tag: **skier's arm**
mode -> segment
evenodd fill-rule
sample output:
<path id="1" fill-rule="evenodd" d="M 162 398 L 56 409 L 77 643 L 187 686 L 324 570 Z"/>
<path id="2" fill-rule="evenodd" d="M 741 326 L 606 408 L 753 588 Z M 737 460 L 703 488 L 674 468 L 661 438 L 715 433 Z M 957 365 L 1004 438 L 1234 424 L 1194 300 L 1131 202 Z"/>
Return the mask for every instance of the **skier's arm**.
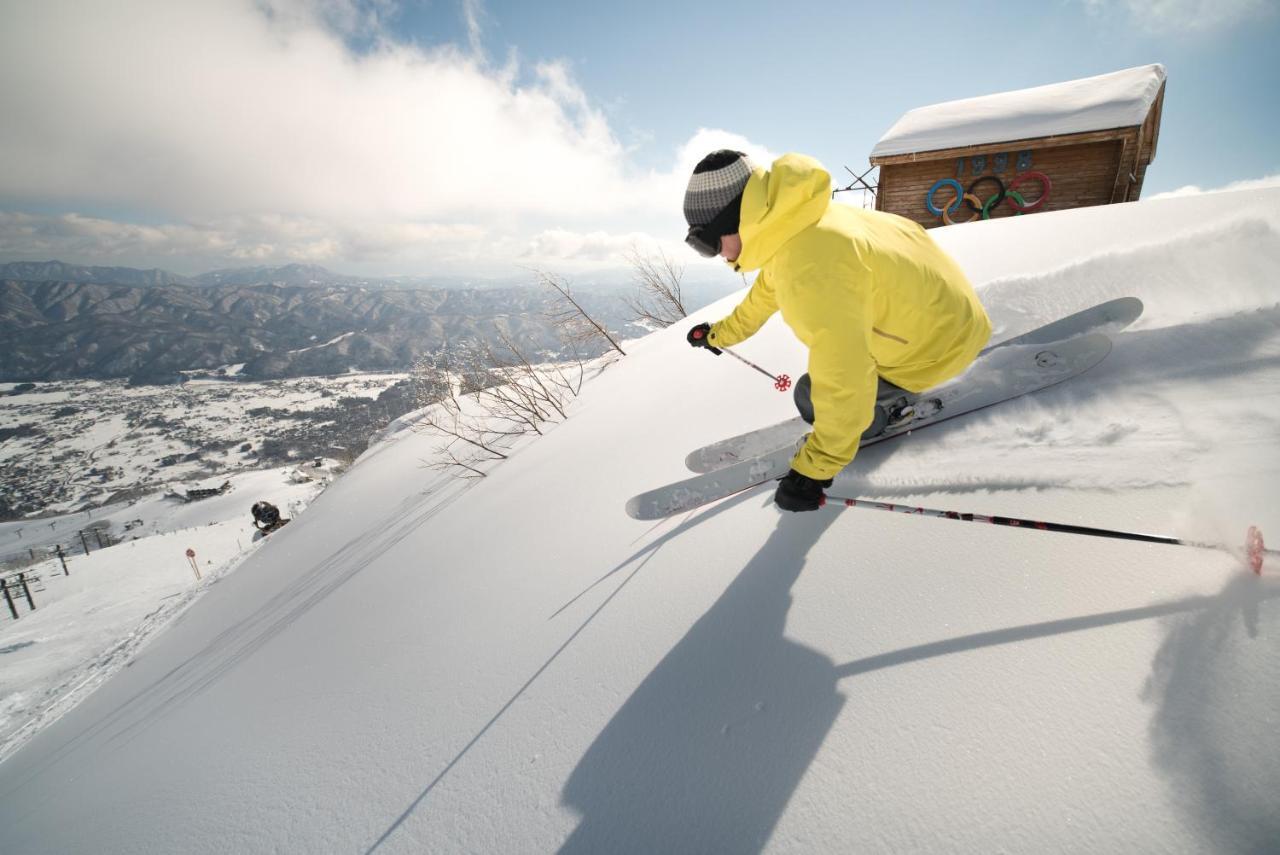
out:
<path id="1" fill-rule="evenodd" d="M 869 345 L 871 330 L 868 308 L 843 299 L 836 305 L 826 301 L 822 307 L 830 313 L 825 317 L 812 319 L 811 329 L 818 330 L 810 345 L 809 372 L 812 385 L 811 394 L 815 417 L 812 433 L 792 462 L 792 468 L 801 474 L 819 481 L 833 477 L 851 461 L 857 452 L 862 434 L 873 422 L 878 380 L 876 367 Z"/>
<path id="2" fill-rule="evenodd" d="M 709 341 L 713 346 L 722 347 L 736 344 L 754 335 L 777 310 L 777 305 L 773 288 L 762 270 L 757 276 L 747 295 L 729 316 L 712 325 Z"/>

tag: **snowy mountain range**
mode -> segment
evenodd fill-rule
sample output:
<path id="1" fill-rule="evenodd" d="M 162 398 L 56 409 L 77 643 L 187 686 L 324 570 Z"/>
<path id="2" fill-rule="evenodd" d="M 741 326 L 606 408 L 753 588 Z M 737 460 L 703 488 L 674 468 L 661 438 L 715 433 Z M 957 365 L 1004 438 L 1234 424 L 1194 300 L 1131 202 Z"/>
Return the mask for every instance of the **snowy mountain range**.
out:
<path id="1" fill-rule="evenodd" d="M 337 275 L 318 267 L 301 265 L 213 272 L 186 280 L 164 272 L 114 268 L 81 268 L 50 261 L 46 264 L 8 264 L 0 272 L 0 381 L 129 378 L 136 382 L 173 382 L 180 372 L 244 363 L 243 376 L 258 379 L 322 375 L 353 371 L 406 371 L 420 355 L 463 341 L 484 341 L 500 348 L 499 335 L 508 336 L 533 357 L 566 356 L 571 352 L 547 314 L 563 307 L 553 290 L 527 283 L 507 286 L 441 288 Z M 582 306 L 615 334 L 641 334 L 624 297 L 635 291 L 589 285 L 573 289 Z M 726 292 L 721 285 L 693 284 L 686 289 L 687 306 L 700 307 Z M 588 358 L 609 345 L 583 348 Z"/>
<path id="2" fill-rule="evenodd" d="M 41 282 L 50 281 L 140 286 L 140 287 L 175 284 L 193 284 L 190 278 L 159 269 L 142 270 L 137 268 L 76 265 L 53 260 L 42 262 L 11 262 L 0 265 L 0 281 L 8 280 Z"/>
<path id="3" fill-rule="evenodd" d="M 408 370 L 419 355 L 462 340 L 496 341 L 501 331 L 536 356 L 561 352 L 566 348 L 545 313 L 557 305 L 553 291 L 533 288 L 450 290 L 439 289 L 371 288 L 337 285 L 161 285 L 139 286 L 81 283 L 4 281 L 0 283 L 0 380 L 16 381 L 127 377 L 137 382 L 170 382 L 181 371 L 244 363 L 244 376 L 259 379 L 341 373 L 351 370 Z M 626 330 L 629 310 L 619 298 L 585 293 L 580 299 L 612 329 Z"/>
<path id="4" fill-rule="evenodd" d="M 456 281 L 445 277 L 365 277 L 336 273 L 318 265 L 293 263 L 281 266 L 250 266 L 223 268 L 200 274 L 187 276 L 160 269 L 140 269 L 127 267 L 80 265 L 51 260 L 40 262 L 19 261 L 0 264 L 0 280 L 73 282 L 86 284 L 143 286 L 166 285 L 216 286 L 225 285 L 284 285 L 295 286 L 318 285 L 343 285 L 372 287 L 391 286 L 409 286 L 448 287 Z M 513 285 L 515 280 L 498 284 Z"/>
<path id="5" fill-rule="evenodd" d="M 586 386 L 565 423 L 523 444 L 480 479 L 458 480 L 426 468 L 437 446 L 404 416 L 300 517 L 219 582 L 110 681 L 0 764 L 0 849 L 7 853 L 332 852 L 1268 852 L 1280 838 L 1280 590 L 1274 565 L 1252 575 L 1237 552 L 1249 524 L 1280 538 L 1280 190 L 1190 196 L 960 225 L 932 232 L 974 280 L 1000 340 L 1107 299 L 1135 295 L 1147 308 L 1100 366 L 1063 385 L 864 450 L 831 488 L 840 495 L 1174 535 L 1222 544 L 1221 550 L 1142 544 L 833 507 L 800 516 L 779 513 L 767 485 L 660 524 L 635 522 L 622 511 L 630 495 L 686 476 L 682 460 L 694 447 L 793 415 L 790 399 L 737 361 L 690 350 L 680 328 L 650 334 Z M 806 352 L 777 317 L 739 351 L 774 373 L 801 374 Z M 691 315 L 690 323 L 723 317 L 739 294 Z"/>

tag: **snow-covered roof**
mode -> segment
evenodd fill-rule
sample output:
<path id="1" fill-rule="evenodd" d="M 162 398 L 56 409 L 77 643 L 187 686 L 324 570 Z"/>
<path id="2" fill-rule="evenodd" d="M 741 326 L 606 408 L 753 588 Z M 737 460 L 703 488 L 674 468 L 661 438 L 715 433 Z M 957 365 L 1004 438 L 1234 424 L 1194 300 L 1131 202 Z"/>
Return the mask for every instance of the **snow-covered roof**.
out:
<path id="1" fill-rule="evenodd" d="M 1141 125 L 1155 101 L 1166 75 L 1163 65 L 1152 64 L 1078 80 L 921 107 L 905 113 L 878 142 L 871 152 L 871 158 L 1017 140 Z"/>

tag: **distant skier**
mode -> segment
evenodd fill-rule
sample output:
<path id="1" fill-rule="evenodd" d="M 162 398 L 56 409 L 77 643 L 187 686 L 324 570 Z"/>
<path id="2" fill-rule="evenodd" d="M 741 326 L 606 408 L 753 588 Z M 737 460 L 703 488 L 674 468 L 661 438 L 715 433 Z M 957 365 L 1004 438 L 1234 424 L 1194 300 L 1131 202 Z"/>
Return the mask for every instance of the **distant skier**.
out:
<path id="1" fill-rule="evenodd" d="M 251 509 L 256 529 L 265 534 L 269 533 L 282 526 L 287 520 L 282 520 L 279 509 L 271 503 L 264 500 L 255 503 Z"/>
<path id="2" fill-rule="evenodd" d="M 775 493 L 776 504 L 788 511 L 816 510 L 833 477 L 853 459 L 863 434 L 883 431 L 889 416 L 876 400 L 903 391 L 920 392 L 959 375 L 974 361 L 992 333 L 988 316 L 961 269 L 918 224 L 896 215 L 831 204 L 831 177 L 815 159 L 796 154 L 783 155 L 768 169 L 754 166 L 742 152 L 721 150 L 709 154 L 694 168 L 684 200 L 688 244 L 705 257 L 723 256 L 735 271 L 760 270 L 744 301 L 727 317 L 714 324 L 700 324 L 688 331 L 689 344 L 715 352 L 751 337 L 777 310 L 810 352 L 808 373 L 795 384 L 796 404 L 813 429 Z"/>

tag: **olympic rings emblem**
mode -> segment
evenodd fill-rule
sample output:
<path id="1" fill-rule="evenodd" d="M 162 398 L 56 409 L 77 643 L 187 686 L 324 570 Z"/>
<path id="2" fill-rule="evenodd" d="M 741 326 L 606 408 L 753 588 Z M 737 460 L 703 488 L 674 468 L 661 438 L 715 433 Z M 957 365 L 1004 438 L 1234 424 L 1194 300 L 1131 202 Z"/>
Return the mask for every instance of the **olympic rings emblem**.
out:
<path id="1" fill-rule="evenodd" d="M 1007 186 L 995 175 L 979 176 L 965 189 L 956 179 L 946 178 L 935 182 L 926 194 L 926 208 L 935 216 L 940 216 L 948 226 L 957 222 L 970 222 L 977 219 L 990 219 L 992 211 L 1003 202 L 1007 202 L 1017 215 L 1037 210 L 1048 201 L 1053 184 L 1045 174 L 1037 171 L 1029 171 L 1017 175 Z M 1040 183 L 1040 195 L 1030 203 L 1015 189 L 1028 181 L 1032 180 Z M 951 187 L 955 193 L 954 199 L 940 208 L 934 202 L 935 194 L 944 187 Z M 983 202 L 977 192 L 983 183 L 994 183 L 997 191 Z M 958 213 L 962 205 L 967 206 L 972 214 L 967 220 L 954 220 L 953 216 Z"/>
<path id="2" fill-rule="evenodd" d="M 981 201 L 974 194 L 966 193 L 962 199 L 970 208 L 979 211 L 967 219 L 959 222 L 970 222 L 982 216 L 982 209 L 977 208 Z M 951 213 L 959 207 L 958 203 L 954 208 L 944 208 L 941 215 L 943 220 L 946 225 L 952 225 L 958 222 L 951 218 Z"/>
<path id="3" fill-rule="evenodd" d="M 1042 192 L 1036 200 L 1028 204 L 1023 202 L 1018 205 L 1009 204 L 1016 210 L 1022 212 L 1028 212 L 1038 209 L 1048 200 L 1052 187 L 1050 179 L 1041 172 L 1029 171 L 1019 175 L 1007 186 L 1010 193 L 1018 186 L 1028 179 L 1034 179 L 1040 182 Z"/>
<path id="4" fill-rule="evenodd" d="M 956 196 L 953 203 L 948 206 L 950 214 L 958 211 L 965 191 L 957 180 L 949 178 L 941 179 L 934 183 L 926 195 L 926 206 L 931 214 L 935 216 L 942 216 L 943 212 L 934 205 L 933 198 L 937 191 L 944 186 L 950 186 L 955 188 Z"/>

